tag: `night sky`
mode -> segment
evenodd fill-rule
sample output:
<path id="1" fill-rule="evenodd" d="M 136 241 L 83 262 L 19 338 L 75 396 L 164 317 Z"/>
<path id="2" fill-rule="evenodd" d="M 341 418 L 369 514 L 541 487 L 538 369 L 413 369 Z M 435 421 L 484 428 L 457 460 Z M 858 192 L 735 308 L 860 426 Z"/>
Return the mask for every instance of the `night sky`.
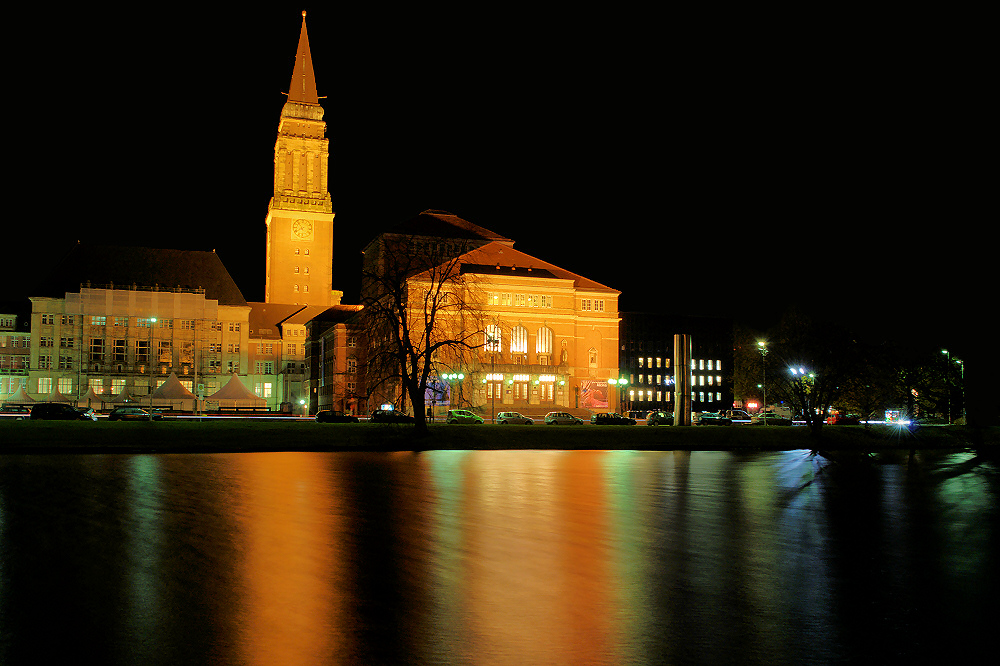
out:
<path id="1" fill-rule="evenodd" d="M 537 4 L 360 9 L 325 3 L 308 11 L 307 26 L 331 147 L 335 219 L 334 284 L 356 303 L 361 248 L 377 234 L 426 209 L 444 209 L 516 240 L 516 248 L 622 291 L 620 309 L 730 315 L 764 328 L 789 304 L 805 305 L 898 336 L 918 335 L 934 344 L 961 348 L 978 316 L 996 227 L 987 232 L 970 198 L 986 180 L 967 166 L 974 120 L 958 124 L 971 100 L 950 77 L 947 65 L 899 27 L 900 17 L 868 16 L 861 29 L 847 16 L 727 14 L 719 7 L 651 15 L 639 7 L 538 9 Z M 54 15 L 17 17 L 27 41 L 7 68 L 19 71 L 20 92 L 7 98 L 18 168 L 7 197 L 24 221 L 6 233 L 18 250 L 5 259 L 12 293 L 44 272 L 59 252 L 35 252 L 79 240 L 217 251 L 248 300 L 263 300 L 265 217 L 272 186 L 273 150 L 279 113 L 289 84 L 303 6 L 271 3 L 250 12 L 114 10 L 83 6 Z"/>

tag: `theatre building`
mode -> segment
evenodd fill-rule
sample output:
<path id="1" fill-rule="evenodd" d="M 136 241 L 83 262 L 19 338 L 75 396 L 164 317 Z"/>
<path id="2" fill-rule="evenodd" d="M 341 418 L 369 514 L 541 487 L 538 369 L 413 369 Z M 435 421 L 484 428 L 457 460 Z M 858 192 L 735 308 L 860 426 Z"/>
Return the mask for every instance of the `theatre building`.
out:
<path id="1" fill-rule="evenodd" d="M 439 358 L 433 387 L 424 398 L 435 415 L 443 415 L 450 408 L 469 408 L 486 417 L 499 411 L 516 411 L 538 415 L 555 410 L 579 411 L 580 415 L 618 409 L 617 395 L 609 389 L 609 380 L 618 378 L 618 291 L 513 248 L 514 241 L 447 212 L 431 210 L 418 215 L 372 241 L 365 251 L 366 271 L 372 271 L 371 262 L 391 262 L 392 249 L 404 238 L 411 251 L 443 252 L 442 257 L 456 263 L 457 280 L 454 297 L 465 299 L 464 332 L 474 331 L 468 353 L 457 359 Z M 429 287 L 427 271 L 410 276 L 411 303 L 422 303 L 422 299 L 411 297 Z M 368 396 L 370 406 L 383 402 L 400 403 L 401 392 L 390 390 Z M 364 349 L 358 349 L 362 368 Z"/>

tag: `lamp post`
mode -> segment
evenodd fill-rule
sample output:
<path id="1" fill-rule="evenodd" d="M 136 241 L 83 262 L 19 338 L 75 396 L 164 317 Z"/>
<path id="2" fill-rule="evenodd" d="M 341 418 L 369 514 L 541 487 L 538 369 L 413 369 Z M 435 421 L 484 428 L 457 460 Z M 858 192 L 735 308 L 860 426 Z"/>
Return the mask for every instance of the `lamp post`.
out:
<path id="1" fill-rule="evenodd" d="M 806 415 L 807 423 L 812 424 L 812 420 L 815 416 L 811 402 L 811 395 L 815 380 L 816 374 L 808 371 L 802 367 L 790 367 L 789 370 L 792 375 L 797 378 L 801 388 L 803 406 L 806 411 Z"/>
<path id="2" fill-rule="evenodd" d="M 153 417 L 153 395 L 155 379 L 153 369 L 153 328 L 157 320 L 154 316 L 148 319 L 148 326 L 150 331 L 149 338 L 148 360 L 146 365 L 150 368 L 149 379 L 149 406 L 148 421 L 152 423 Z"/>
<path id="3" fill-rule="evenodd" d="M 951 387 L 949 379 L 951 363 L 952 359 L 950 355 L 950 351 L 942 348 L 941 353 L 946 356 L 948 361 L 945 379 L 948 393 L 948 420 L 949 426 L 952 422 L 951 415 Z M 962 394 L 963 398 L 962 402 L 963 412 L 963 421 L 964 419 L 965 404 L 964 397 L 964 362 L 957 358 L 953 360 L 959 365 L 962 382 Z"/>
<path id="4" fill-rule="evenodd" d="M 765 341 L 758 341 L 758 347 L 762 357 L 762 382 L 761 386 L 763 395 L 762 406 L 762 410 L 766 413 L 767 408 L 766 393 L 766 357 L 768 350 Z M 765 418 L 765 426 L 766 424 L 766 416 Z"/>

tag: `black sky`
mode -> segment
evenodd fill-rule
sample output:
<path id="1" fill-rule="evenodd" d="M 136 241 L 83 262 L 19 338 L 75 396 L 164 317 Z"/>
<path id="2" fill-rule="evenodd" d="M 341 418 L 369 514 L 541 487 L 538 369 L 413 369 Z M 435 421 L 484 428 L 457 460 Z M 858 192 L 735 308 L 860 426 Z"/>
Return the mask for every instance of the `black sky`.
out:
<path id="1" fill-rule="evenodd" d="M 444 209 L 516 240 L 517 248 L 621 290 L 621 309 L 736 315 L 764 327 L 787 304 L 809 304 L 903 336 L 917 332 L 937 344 L 959 346 L 976 319 L 970 306 L 988 273 L 982 258 L 997 235 L 968 201 L 985 180 L 968 168 L 970 125 L 957 123 L 970 101 L 936 53 L 900 27 L 900 17 L 734 15 L 717 7 L 652 15 L 645 5 L 545 10 L 534 4 L 371 9 L 306 6 L 311 47 L 331 145 L 335 230 L 334 285 L 355 300 L 361 248 L 376 234 L 427 208 Z M 270 3 L 257 10 L 226 11 L 77 9 L 44 18 L 21 16 L 27 46 L 9 61 L 22 79 L 22 94 L 9 104 L 19 168 L 8 193 L 23 221 L 7 232 L 15 251 L 5 261 L 16 290 L 53 260 L 35 249 L 78 240 L 197 249 L 216 249 L 248 300 L 263 299 L 265 216 L 272 185 L 273 145 L 298 38 L 301 5 Z"/>

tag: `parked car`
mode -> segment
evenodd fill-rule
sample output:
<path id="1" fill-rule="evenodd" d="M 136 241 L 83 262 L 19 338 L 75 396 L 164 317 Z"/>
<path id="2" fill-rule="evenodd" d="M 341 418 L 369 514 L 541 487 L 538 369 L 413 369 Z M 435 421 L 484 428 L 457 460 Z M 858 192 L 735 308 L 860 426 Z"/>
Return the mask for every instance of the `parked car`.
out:
<path id="1" fill-rule="evenodd" d="M 401 412 L 394 410 L 387 410 L 379 409 L 373 411 L 369 418 L 369 422 L 382 423 L 410 423 L 414 422 L 414 418 Z"/>
<path id="2" fill-rule="evenodd" d="M 565 424 L 575 425 L 583 423 L 583 420 L 568 413 L 562 412 L 549 412 L 544 418 L 544 423 L 548 425 Z"/>
<path id="3" fill-rule="evenodd" d="M 517 412 L 499 412 L 496 417 L 496 423 L 501 424 L 518 424 L 531 425 L 535 422 L 532 419 Z"/>
<path id="4" fill-rule="evenodd" d="M 792 425 L 792 419 L 780 416 L 773 412 L 761 412 L 754 415 L 751 419 L 751 424 L 780 425 Z"/>
<path id="5" fill-rule="evenodd" d="M 332 410 L 319 410 L 315 417 L 316 422 L 321 423 L 356 423 L 360 420 L 355 416 L 340 411 Z"/>
<path id="6" fill-rule="evenodd" d="M 35 420 L 43 419 L 52 420 L 84 420 L 97 421 L 97 416 L 92 408 L 78 408 L 69 404 L 57 403 L 39 403 L 32 406 L 30 415 L 30 419 Z"/>
<path id="7" fill-rule="evenodd" d="M 861 421 L 859 416 L 851 414 L 841 414 L 834 414 L 827 418 L 826 423 L 829 425 L 860 425 Z"/>
<path id="8" fill-rule="evenodd" d="M 726 416 L 733 422 L 736 423 L 741 422 L 748 423 L 752 420 L 750 414 L 743 410 L 732 409 L 725 412 Z"/>
<path id="9" fill-rule="evenodd" d="M 637 420 L 615 413 L 598 413 L 591 416 L 591 424 L 598 425 L 635 425 Z"/>
<path id="10" fill-rule="evenodd" d="M 625 416 L 637 420 L 642 420 L 647 418 L 648 410 L 641 410 L 643 411 L 636 410 L 626 412 Z"/>
<path id="11" fill-rule="evenodd" d="M 150 412 L 143 408 L 132 406 L 115 407 L 108 415 L 108 421 L 131 420 L 139 420 L 146 421 L 150 420 Z M 162 413 L 153 410 L 152 415 L 152 420 L 162 420 Z"/>
<path id="12" fill-rule="evenodd" d="M 5 416 L 10 416 L 14 418 L 14 420 L 22 420 L 30 418 L 31 406 L 27 405 L 4 405 L 0 411 Z"/>
<path id="13" fill-rule="evenodd" d="M 449 410 L 447 414 L 447 424 L 469 423 L 480 424 L 484 422 L 482 418 L 468 410 L 462 409 L 457 409 L 455 410 Z"/>
<path id="14" fill-rule="evenodd" d="M 665 410 L 656 410 L 649 412 L 646 418 L 647 422 L 647 425 L 673 425 L 674 419 L 673 413 Z"/>
<path id="15" fill-rule="evenodd" d="M 721 412 L 701 412 L 695 420 L 695 425 L 729 425 L 733 422 Z"/>

